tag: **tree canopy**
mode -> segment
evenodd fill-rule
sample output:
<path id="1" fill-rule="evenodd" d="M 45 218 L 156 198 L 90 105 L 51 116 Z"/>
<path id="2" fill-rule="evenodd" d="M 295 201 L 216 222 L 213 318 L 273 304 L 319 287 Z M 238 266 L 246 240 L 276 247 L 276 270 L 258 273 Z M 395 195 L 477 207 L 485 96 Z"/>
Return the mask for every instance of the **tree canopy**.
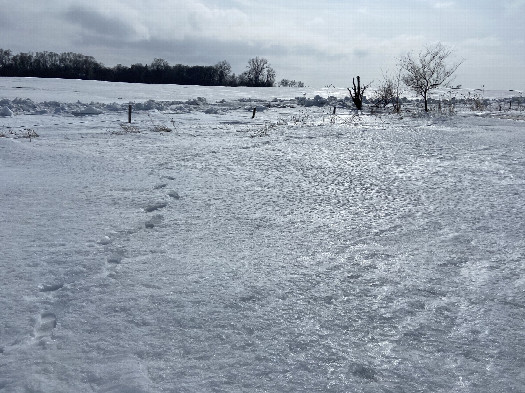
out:
<path id="1" fill-rule="evenodd" d="M 150 65 L 144 65 L 139 63 L 126 66 L 119 64 L 110 68 L 96 61 L 94 57 L 71 52 L 59 53 L 44 51 L 13 54 L 10 50 L 0 49 L 0 76 L 34 77 L 95 80 L 118 82 L 158 84 L 173 84 L 219 86 L 273 86 L 275 82 L 275 71 L 271 67 L 267 59 L 257 57 L 249 60 L 247 70 L 237 77 L 232 72 L 231 66 L 225 59 L 213 66 L 192 66 L 177 64 L 172 66 L 166 60 L 156 57 Z"/>

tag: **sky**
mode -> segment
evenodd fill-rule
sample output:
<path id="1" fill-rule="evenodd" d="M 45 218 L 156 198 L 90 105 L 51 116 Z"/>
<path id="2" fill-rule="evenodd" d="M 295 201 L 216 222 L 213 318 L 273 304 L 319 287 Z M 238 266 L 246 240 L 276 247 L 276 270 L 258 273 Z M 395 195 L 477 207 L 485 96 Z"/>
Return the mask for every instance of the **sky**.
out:
<path id="1" fill-rule="evenodd" d="M 452 84 L 470 88 L 525 90 L 525 0 L 478 0 L 458 1 L 436 0 L 377 0 L 373 1 L 327 0 L 322 1 L 300 0 L 89 0 L 0 0 L 0 48 L 10 49 L 15 53 L 33 51 L 74 52 L 92 56 L 106 66 L 129 65 L 136 63 L 149 64 L 156 58 L 166 59 L 170 64 L 212 65 L 226 59 L 238 75 L 245 70 L 249 59 L 257 56 L 267 58 L 277 74 L 277 81 L 284 78 L 303 81 L 307 86 L 318 87 L 330 86 L 349 87 L 353 77 L 360 75 L 363 82 L 379 83 L 385 74 L 393 74 L 396 70 L 399 57 L 411 52 L 417 54 L 426 46 L 441 42 L 454 51 L 449 63 L 463 61 Z"/>

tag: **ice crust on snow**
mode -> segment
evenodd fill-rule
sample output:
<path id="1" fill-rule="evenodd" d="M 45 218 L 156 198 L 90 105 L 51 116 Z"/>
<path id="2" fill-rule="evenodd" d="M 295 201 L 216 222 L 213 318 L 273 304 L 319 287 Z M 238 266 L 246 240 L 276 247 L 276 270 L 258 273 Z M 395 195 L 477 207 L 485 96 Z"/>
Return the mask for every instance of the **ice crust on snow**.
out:
<path id="1" fill-rule="evenodd" d="M 408 100 L 400 117 L 388 112 L 354 111 L 339 91 L 268 89 L 147 86 L 76 81 L 0 78 L 0 106 L 9 106 L 14 116 L 0 118 L 0 223 L 0 392 L 204 392 L 315 391 L 322 392 L 521 391 L 524 385 L 525 256 L 525 216 L 525 144 L 524 111 L 502 93 L 494 93 L 485 109 L 476 111 L 467 103 L 456 103 L 453 112 L 422 113 L 415 100 Z M 96 116 L 73 116 L 88 105 L 103 112 Z M 41 135 L 33 139 L 15 137 L 30 129 Z M 129 101 L 134 104 L 132 125 L 126 123 Z M 155 132 L 155 127 L 169 127 L 173 133 Z M 334 101 L 339 112 L 331 115 Z"/>

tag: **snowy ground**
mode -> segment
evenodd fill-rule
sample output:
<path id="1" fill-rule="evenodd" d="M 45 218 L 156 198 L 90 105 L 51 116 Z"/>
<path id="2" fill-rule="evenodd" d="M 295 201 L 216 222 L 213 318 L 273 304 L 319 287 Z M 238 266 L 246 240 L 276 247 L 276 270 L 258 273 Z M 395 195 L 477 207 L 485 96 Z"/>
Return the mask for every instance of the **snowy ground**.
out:
<path id="1" fill-rule="evenodd" d="M 337 117 L 314 96 L 343 98 L 344 90 L 215 88 L 176 86 L 150 86 L 78 81 L 0 78 L 0 107 L 9 107 L 13 115 L 0 118 L 0 308 L 0 393 L 75 392 L 524 392 L 525 388 L 525 115 L 523 108 L 508 108 L 512 94 L 498 91 L 484 110 L 473 111 L 469 100 L 455 107 L 452 114 L 425 115 L 413 109 L 401 117 L 390 114 L 356 114 L 340 100 Z M 133 123 L 127 126 L 127 102 L 134 104 Z M 79 116 L 88 106 L 95 115 Z"/>

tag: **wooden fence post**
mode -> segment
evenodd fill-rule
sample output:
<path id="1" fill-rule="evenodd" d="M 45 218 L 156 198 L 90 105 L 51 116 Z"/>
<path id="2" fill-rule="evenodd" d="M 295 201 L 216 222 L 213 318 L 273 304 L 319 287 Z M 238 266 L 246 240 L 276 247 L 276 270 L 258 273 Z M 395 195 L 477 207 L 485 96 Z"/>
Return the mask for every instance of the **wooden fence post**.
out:
<path id="1" fill-rule="evenodd" d="M 128 106 L 128 123 L 131 123 L 131 116 L 132 110 L 132 106 L 130 103 Z"/>

